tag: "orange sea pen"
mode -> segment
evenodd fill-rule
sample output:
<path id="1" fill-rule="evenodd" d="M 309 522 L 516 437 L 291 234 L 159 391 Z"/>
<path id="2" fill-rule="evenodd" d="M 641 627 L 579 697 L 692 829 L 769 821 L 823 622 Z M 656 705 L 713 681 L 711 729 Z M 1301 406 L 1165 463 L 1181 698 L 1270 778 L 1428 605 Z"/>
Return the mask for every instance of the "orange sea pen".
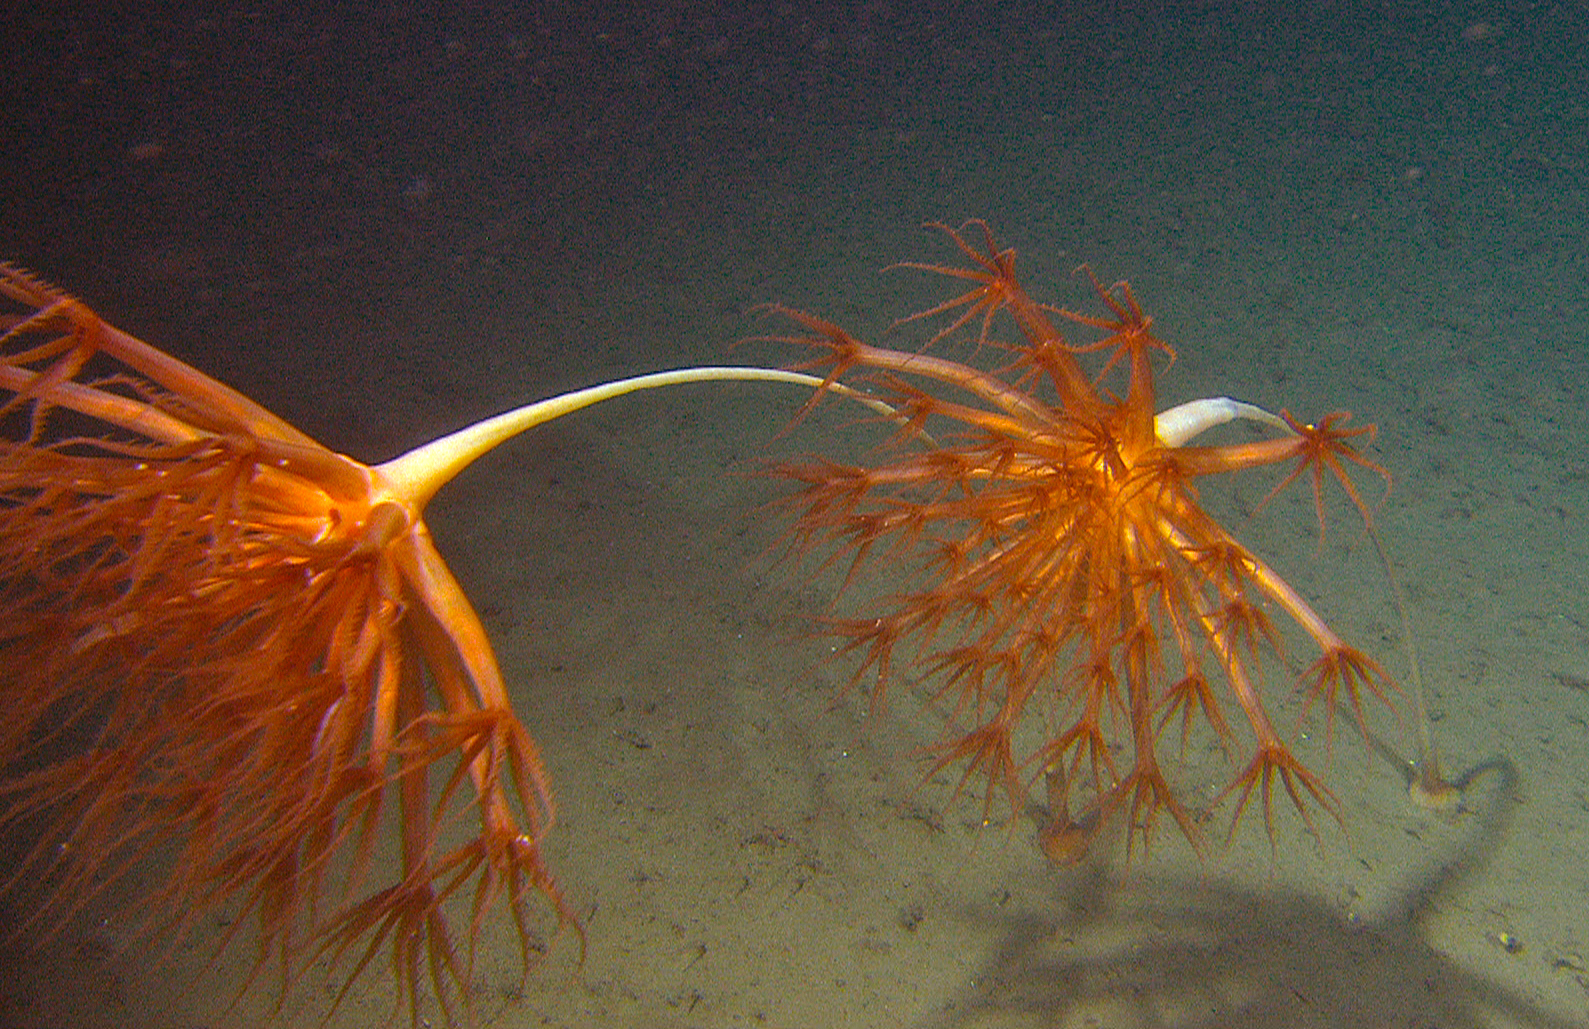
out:
<path id="1" fill-rule="evenodd" d="M 823 461 L 783 464 L 776 471 L 796 484 L 796 544 L 850 555 L 852 580 L 882 550 L 914 572 L 872 612 L 827 623 L 872 677 L 875 701 L 897 676 L 896 652 L 906 645 L 950 710 L 950 727 L 932 751 L 931 771 L 960 768 L 960 784 L 985 779 L 984 816 L 1000 793 L 1019 816 L 1032 782 L 1047 780 L 1050 822 L 1039 839 L 1057 861 L 1077 860 L 1105 825 L 1125 819 L 1129 851 L 1165 812 L 1199 849 L 1202 807 L 1185 799 L 1165 764 L 1163 738 L 1173 724 L 1182 740 L 1199 720 L 1242 758 L 1223 792 L 1236 796 L 1236 817 L 1256 797 L 1273 838 L 1276 796 L 1283 793 L 1311 828 L 1314 806 L 1340 817 L 1338 798 L 1287 744 L 1270 713 L 1267 679 L 1278 672 L 1291 681 L 1275 613 L 1295 624 L 1317 649 L 1300 676 L 1306 704 L 1321 704 L 1330 722 L 1343 702 L 1361 727 L 1366 697 L 1384 701 L 1390 683 L 1376 661 L 1342 640 L 1290 585 L 1199 504 L 1198 479 L 1270 465 L 1290 466 L 1280 485 L 1305 478 L 1321 504 L 1326 480 L 1337 481 L 1367 521 L 1370 511 L 1347 473 L 1354 468 L 1385 474 L 1353 446 L 1373 428 L 1349 426 L 1340 412 L 1311 423 L 1219 397 L 1157 412 L 1155 365 L 1173 357 L 1125 282 L 1106 288 L 1088 273 L 1103 314 L 1085 315 L 1033 302 L 1016 279 L 1014 251 L 999 248 L 984 223 L 958 231 L 939 225 L 966 259 L 965 265 L 905 265 L 964 281 L 968 290 L 904 322 L 942 315 L 950 320 L 919 353 L 873 346 L 813 314 L 777 306 L 801 331 L 781 339 L 814 351 L 801 369 L 876 391 L 905 423 L 874 464 Z M 927 351 L 962 330 L 1011 356 L 1005 367 L 990 372 Z M 1271 430 L 1269 438 L 1212 447 L 1190 443 L 1205 428 L 1237 418 Z M 1239 734 L 1226 714 L 1226 696 L 1235 697 L 1247 728 Z M 1062 323 L 1101 334 L 1087 343 L 1067 340 Z M 1002 342 L 994 334 L 1004 317 L 1014 321 L 1018 342 Z M 1080 355 L 1098 353 L 1098 368 L 1084 369 Z"/>
<path id="2" fill-rule="evenodd" d="M 480 620 L 435 548 L 421 513 L 430 496 L 469 462 L 515 433 L 606 398 L 658 386 L 729 378 L 817 384 L 809 375 L 749 368 L 696 368 L 639 376 L 548 399 L 482 422 L 376 467 L 333 453 L 240 394 L 105 323 L 82 303 L 14 268 L 0 265 L 0 425 L 0 660 L 0 825 L 37 839 L 3 885 L 44 881 L 44 899 L 20 930 L 55 931 L 100 888 L 150 858 L 163 870 L 152 928 L 191 929 L 196 913 L 232 904 L 231 934 L 257 924 L 261 965 L 275 959 L 288 979 L 315 956 L 348 956 L 354 977 L 386 949 L 416 1021 L 419 984 L 428 977 L 446 1008 L 449 984 L 467 980 L 482 919 L 505 904 L 527 969 L 539 945 L 532 908 L 542 898 L 560 926 L 575 923 L 541 856 L 553 803 L 539 752 L 517 717 Z M 401 866 L 395 882 L 371 887 L 374 847 L 385 824 L 398 826 Z M 468 953 L 456 950 L 442 905 L 461 894 L 469 913 Z M 457 814 L 471 809 L 474 828 L 459 831 Z"/>

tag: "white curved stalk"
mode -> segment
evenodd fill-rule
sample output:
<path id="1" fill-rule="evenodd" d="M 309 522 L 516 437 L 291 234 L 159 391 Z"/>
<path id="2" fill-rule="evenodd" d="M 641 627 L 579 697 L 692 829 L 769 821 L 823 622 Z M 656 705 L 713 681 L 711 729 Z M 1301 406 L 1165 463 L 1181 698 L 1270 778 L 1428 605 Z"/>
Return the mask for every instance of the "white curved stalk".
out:
<path id="1" fill-rule="evenodd" d="M 1159 413 L 1155 418 L 1155 432 L 1162 444 L 1171 447 L 1181 446 L 1206 430 L 1239 419 L 1260 422 L 1289 434 L 1293 431 L 1284 420 L 1261 407 L 1227 397 L 1210 397 L 1186 402 Z"/>

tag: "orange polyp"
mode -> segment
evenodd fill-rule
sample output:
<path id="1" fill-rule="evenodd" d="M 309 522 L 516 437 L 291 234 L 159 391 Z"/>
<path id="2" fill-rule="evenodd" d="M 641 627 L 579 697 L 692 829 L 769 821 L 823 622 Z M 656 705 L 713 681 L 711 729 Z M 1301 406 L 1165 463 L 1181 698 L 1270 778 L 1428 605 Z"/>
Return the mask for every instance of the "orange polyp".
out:
<path id="1" fill-rule="evenodd" d="M 1237 794 L 1236 818 L 1257 793 L 1273 835 L 1277 786 L 1311 828 L 1313 806 L 1339 817 L 1339 802 L 1275 732 L 1261 686 L 1269 677 L 1290 676 L 1285 636 L 1301 636 L 1319 655 L 1302 683 L 1330 720 L 1343 696 L 1357 721 L 1365 718 L 1364 693 L 1385 701 L 1390 682 L 1378 665 L 1345 643 L 1282 577 L 1227 532 L 1198 502 L 1198 480 L 1266 466 L 1289 466 L 1280 486 L 1306 476 L 1320 504 L 1326 479 L 1338 482 L 1366 519 L 1370 513 L 1347 473 L 1353 466 L 1384 474 L 1352 444 L 1371 429 L 1349 428 L 1339 413 L 1310 424 L 1257 412 L 1284 436 L 1215 446 L 1185 446 L 1157 437 L 1155 362 L 1174 359 L 1128 284 L 1108 288 L 1086 273 L 1107 313 L 1098 317 L 1033 302 L 1016 278 L 1014 252 L 999 248 L 984 223 L 972 222 L 969 232 L 942 228 L 968 265 L 905 264 L 974 286 L 896 325 L 942 316 L 949 323 L 929 338 L 930 354 L 874 346 L 811 314 L 775 308 L 809 333 L 785 338 L 815 351 L 804 366 L 835 382 L 867 386 L 908 415 L 910 429 L 895 436 L 869 465 L 789 464 L 778 470 L 798 484 L 794 533 L 799 544 L 851 557 L 847 588 L 882 550 L 911 576 L 872 612 L 832 622 L 874 675 L 873 698 L 882 697 L 909 654 L 942 681 L 935 688 L 954 711 L 943 739 L 932 750 L 934 771 L 959 763 L 965 780 L 979 775 L 1020 813 L 1033 776 L 1048 775 L 1050 822 L 1039 835 L 1044 852 L 1059 863 L 1079 858 L 1111 819 L 1124 819 L 1128 849 L 1147 840 L 1159 813 L 1166 811 L 1197 848 L 1199 814 L 1174 786 L 1160 754 L 1162 727 L 1179 715 L 1183 750 L 1194 724 L 1206 724 L 1239 765 L 1223 792 Z M 964 329 L 974 350 L 994 344 L 1015 355 L 1000 371 L 984 371 L 942 353 Z M 1235 700 L 1250 732 L 1243 742 L 1224 714 L 1222 697 Z M 1104 336 L 1072 344 L 1048 314 Z M 993 343 L 994 321 L 1009 316 L 1022 341 Z M 1078 358 L 1101 354 L 1099 371 L 1085 371 Z"/>
<path id="2" fill-rule="evenodd" d="M 527 927 L 538 896 L 560 925 L 575 922 L 545 868 L 540 845 L 553 808 L 538 750 L 512 714 L 497 662 L 474 610 L 438 554 L 422 519 L 423 499 L 392 491 L 377 470 L 326 449 L 244 396 L 103 322 L 89 308 L 18 270 L 0 265 L 0 292 L 10 303 L 0 322 L 0 413 L 27 431 L 0 439 L 0 643 L 15 667 L 5 693 L 0 741 L 0 827 L 44 814 L 37 844 L 16 872 L 42 886 L 27 927 L 45 937 L 75 915 L 92 893 L 158 854 L 166 854 L 142 928 L 190 930 L 200 912 L 227 903 L 234 926 L 257 922 L 259 955 L 291 971 L 364 935 L 371 948 L 400 937 L 396 978 L 409 999 L 428 978 L 446 1009 L 467 972 L 456 965 L 439 906 L 462 856 L 482 852 L 473 876 Z M 481 834 L 474 844 L 443 844 L 424 784 L 449 765 L 473 787 Z M 385 823 L 400 833 L 403 891 L 370 890 L 364 882 L 375 831 Z M 482 849 L 478 842 L 508 830 L 526 843 L 516 850 Z M 538 883 L 508 894 L 505 883 Z"/>

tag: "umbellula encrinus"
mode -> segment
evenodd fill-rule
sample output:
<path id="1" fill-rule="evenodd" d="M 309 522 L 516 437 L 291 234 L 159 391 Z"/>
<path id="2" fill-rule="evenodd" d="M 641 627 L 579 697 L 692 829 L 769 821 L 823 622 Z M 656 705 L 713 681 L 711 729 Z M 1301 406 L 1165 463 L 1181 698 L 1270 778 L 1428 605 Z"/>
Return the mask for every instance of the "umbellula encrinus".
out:
<path id="1" fill-rule="evenodd" d="M 1338 636 L 1291 585 L 1215 520 L 1198 501 L 1199 479 L 1273 465 L 1286 468 L 1275 491 L 1300 478 L 1310 483 L 1322 524 L 1325 480 L 1334 480 L 1372 528 L 1370 511 L 1348 471 L 1385 472 L 1353 447 L 1372 427 L 1350 427 L 1342 412 L 1307 423 L 1223 398 L 1195 401 L 1158 414 L 1154 364 L 1174 358 L 1126 284 L 1092 286 L 1103 313 L 1089 316 L 1033 302 L 1015 278 L 1013 251 L 998 249 L 986 225 L 972 222 L 970 234 L 942 227 L 968 262 L 960 266 L 905 264 L 966 282 L 968 290 L 904 322 L 943 316 L 949 323 L 918 353 L 873 346 L 815 315 L 777 306 L 802 331 L 782 339 L 815 351 L 799 368 L 877 391 L 907 423 L 876 462 L 863 466 L 823 460 L 782 465 L 777 472 L 796 483 L 796 542 L 851 556 L 850 580 L 878 553 L 911 570 L 874 610 L 827 622 L 845 648 L 860 652 L 875 701 L 897 677 L 896 651 L 908 652 L 949 710 L 949 729 L 931 752 L 932 772 L 958 767 L 962 790 L 975 776 L 985 778 L 984 818 L 1000 793 L 1018 816 L 1033 781 L 1047 781 L 1050 822 L 1039 839 L 1056 861 L 1076 861 L 1105 826 L 1125 820 L 1129 848 L 1145 840 L 1162 812 L 1199 848 L 1203 805 L 1183 797 L 1163 752 L 1201 720 L 1239 760 L 1221 795 L 1234 795 L 1235 818 L 1256 798 L 1273 839 L 1276 799 L 1288 799 L 1311 828 L 1314 806 L 1340 817 L 1339 800 L 1278 731 L 1267 695 L 1299 685 L 1305 709 L 1322 705 L 1330 727 L 1342 706 L 1365 732 L 1365 704 L 1386 699 L 1390 683 L 1377 662 Z M 990 372 L 927 351 L 964 329 L 983 352 L 1005 352 L 1004 366 Z M 1237 418 L 1267 426 L 1269 438 L 1210 447 L 1191 443 L 1204 429 Z M 1273 613 L 1293 623 L 1312 650 L 1298 679 Z M 1070 342 L 1059 326 L 1093 331 L 1089 341 Z M 1020 334 L 1013 343 L 995 337 L 1007 317 Z M 1226 715 L 1232 697 L 1246 724 L 1241 732 Z"/>
<path id="2" fill-rule="evenodd" d="M 432 494 L 471 461 L 515 433 L 611 396 L 674 383 L 743 378 L 817 384 L 810 376 L 751 368 L 698 368 L 640 376 L 552 398 L 486 421 L 373 468 L 328 450 L 242 395 L 105 323 L 84 305 L 18 270 L 0 265 L 0 425 L 0 657 L 7 667 L 0 697 L 0 825 L 38 834 L 5 886 L 44 881 L 44 899 L 22 931 L 56 930 L 105 884 L 152 857 L 163 871 L 151 921 L 182 932 L 198 914 L 228 904 L 233 934 L 257 923 L 261 961 L 278 960 L 289 978 L 315 956 L 348 956 L 355 976 L 387 949 L 416 1020 L 419 982 L 429 977 L 446 1006 L 446 983 L 467 980 L 483 918 L 504 905 L 514 922 L 526 969 L 536 942 L 532 908 L 541 897 L 560 925 L 575 924 L 541 856 L 553 803 L 537 747 L 518 720 L 480 620 L 434 546 L 421 514 Z M 371 870 L 379 830 L 397 825 L 401 867 L 394 883 Z M 442 906 L 455 894 L 469 914 L 467 955 L 457 952 Z M 459 832 L 459 813 L 473 810 L 473 827 Z"/>

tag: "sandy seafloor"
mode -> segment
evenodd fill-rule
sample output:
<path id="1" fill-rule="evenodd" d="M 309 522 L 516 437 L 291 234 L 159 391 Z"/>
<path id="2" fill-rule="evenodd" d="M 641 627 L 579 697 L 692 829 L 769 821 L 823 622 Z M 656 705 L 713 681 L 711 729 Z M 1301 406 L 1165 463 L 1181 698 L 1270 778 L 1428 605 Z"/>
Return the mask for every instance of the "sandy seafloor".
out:
<path id="1" fill-rule="evenodd" d="M 1160 380 L 1164 404 L 1219 393 L 1313 417 L 1342 408 L 1380 428 L 1371 453 L 1395 478 L 1378 516 L 1412 605 L 1439 740 L 1454 776 L 1504 757 L 1518 778 L 1481 777 L 1454 826 L 1409 806 L 1399 776 L 1346 731 L 1327 758 L 1314 721 L 1300 747 L 1341 795 L 1345 823 L 1312 838 L 1285 812 L 1272 850 L 1256 818 L 1202 862 L 1167 828 L 1127 867 L 1117 848 L 1074 870 L 1049 866 L 1026 819 L 982 825 L 981 808 L 912 755 L 942 730 L 942 715 L 904 683 L 880 713 L 841 689 L 853 666 L 807 630 L 833 595 L 832 577 L 774 559 L 778 486 L 752 474 L 759 460 L 812 452 L 856 459 L 876 434 L 832 408 L 776 439 L 804 395 L 782 386 L 696 386 L 623 399 L 543 428 L 486 458 L 435 499 L 429 523 L 490 629 L 519 710 L 544 750 L 560 803 L 548 858 L 589 939 L 582 967 L 566 934 L 521 990 L 501 925 L 487 932 L 475 990 L 480 1025 L 590 1027 L 1589 1026 L 1589 609 L 1584 600 L 1588 505 L 1589 92 L 1574 5 L 1527 2 L 1347 5 L 1182 4 L 938 11 L 881 2 L 738 12 L 687 5 L 383 5 L 195 4 L 129 18 L 64 4 L 7 19 L 0 147 L 0 253 L 79 293 L 112 321 L 246 391 L 332 447 L 372 461 L 519 402 L 626 373 L 704 362 L 792 360 L 776 345 L 729 346 L 766 329 L 751 308 L 772 299 L 811 308 L 868 337 L 946 295 L 945 284 L 883 265 L 950 254 L 920 223 L 982 217 L 1014 248 L 1032 294 L 1074 307 L 1086 300 L 1076 265 L 1130 281 L 1180 359 Z M 121 890 L 58 938 L 12 949 L 0 996 L 0 1027 L 261 1025 L 262 1001 L 226 1010 L 248 948 L 205 970 L 197 948 L 156 967 L 156 946 L 128 935 Z M 1352 638 L 1400 673 L 1399 624 L 1366 542 L 1338 503 L 1321 547 L 1305 488 L 1252 514 L 1274 477 L 1261 472 L 1205 485 L 1207 503 Z M 392 1012 L 391 979 L 377 965 L 323 1024 L 376 1026 Z M 285 1001 L 277 1025 L 321 1025 L 339 980 L 317 969 Z M 1230 769 L 1196 746 L 1185 778 L 1207 798 Z M 1281 724 L 1295 727 L 1295 700 L 1278 697 Z"/>

